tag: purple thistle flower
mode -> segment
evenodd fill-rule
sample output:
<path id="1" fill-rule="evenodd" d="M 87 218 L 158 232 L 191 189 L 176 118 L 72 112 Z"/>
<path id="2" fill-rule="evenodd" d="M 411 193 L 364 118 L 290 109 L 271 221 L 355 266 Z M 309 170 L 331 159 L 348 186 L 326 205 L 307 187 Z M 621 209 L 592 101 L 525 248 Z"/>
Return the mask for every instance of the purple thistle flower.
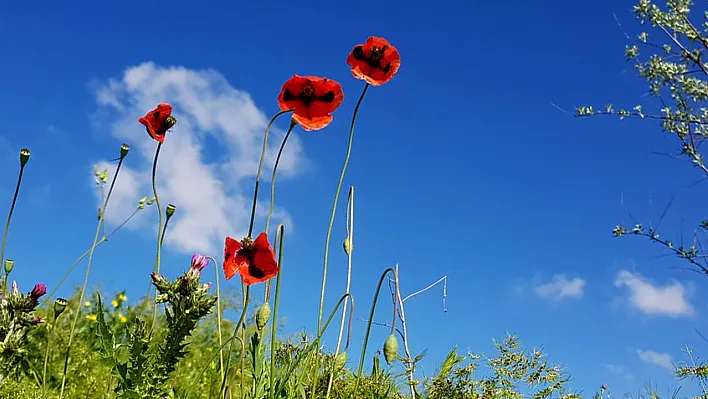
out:
<path id="1" fill-rule="evenodd" d="M 198 274 L 207 266 L 209 262 L 208 258 L 202 255 L 196 254 L 194 254 L 191 261 L 191 269 Z"/>
<path id="2" fill-rule="evenodd" d="M 30 298 L 35 302 L 39 300 L 39 298 L 46 294 L 47 290 L 45 284 L 39 283 L 34 286 L 32 290 L 29 294 Z"/>

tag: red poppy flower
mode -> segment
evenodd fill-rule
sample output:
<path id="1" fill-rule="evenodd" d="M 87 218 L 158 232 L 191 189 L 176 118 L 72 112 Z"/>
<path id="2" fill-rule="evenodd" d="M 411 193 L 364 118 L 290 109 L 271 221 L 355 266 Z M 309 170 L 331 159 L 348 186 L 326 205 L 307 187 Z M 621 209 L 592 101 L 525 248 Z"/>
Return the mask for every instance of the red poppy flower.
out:
<path id="1" fill-rule="evenodd" d="M 166 131 L 176 124 L 176 119 L 171 115 L 172 107 L 169 103 L 160 103 L 155 109 L 149 112 L 143 117 L 139 118 L 138 122 L 146 126 L 147 133 L 155 140 L 161 143 L 164 143 Z"/>
<path id="2" fill-rule="evenodd" d="M 273 248 L 268 241 L 267 234 L 264 232 L 257 237 L 255 241 L 248 237 L 245 238 L 240 242 L 230 237 L 226 237 L 225 244 L 223 269 L 227 280 L 231 279 L 236 273 L 240 274 L 244 285 L 250 285 L 265 281 L 277 275 L 279 268 L 275 256 Z"/>
<path id="3" fill-rule="evenodd" d="M 371 85 L 378 86 L 391 80 L 398 71 L 400 67 L 400 55 L 397 49 L 384 38 L 372 36 L 368 38 L 365 44 L 355 46 L 348 56 L 347 63 L 351 68 L 352 73 L 356 78 L 364 80 Z"/>
<path id="4" fill-rule="evenodd" d="M 333 80 L 319 77 L 295 75 L 283 84 L 278 100 L 279 106 L 282 110 L 294 109 L 292 118 L 304 129 L 309 131 L 323 129 L 333 120 L 331 113 L 343 102 L 343 91 L 341 85 Z"/>

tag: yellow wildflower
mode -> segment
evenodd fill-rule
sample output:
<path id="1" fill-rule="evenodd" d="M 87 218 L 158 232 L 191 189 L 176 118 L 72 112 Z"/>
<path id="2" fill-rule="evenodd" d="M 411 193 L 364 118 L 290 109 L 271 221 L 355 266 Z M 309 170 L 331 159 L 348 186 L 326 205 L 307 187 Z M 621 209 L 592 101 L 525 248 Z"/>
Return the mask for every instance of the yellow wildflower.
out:
<path id="1" fill-rule="evenodd" d="M 115 308 L 116 308 L 120 305 L 119 304 L 117 300 L 113 300 L 111 303 L 111 305 Z"/>
<path id="2" fill-rule="evenodd" d="M 121 294 L 118 295 L 118 300 L 122 301 L 123 302 L 127 300 L 126 294 L 125 296 L 122 292 Z"/>
<path id="3" fill-rule="evenodd" d="M 92 321 L 96 321 L 97 317 L 96 314 L 88 314 L 86 317 L 86 319 Z"/>
<path id="4" fill-rule="evenodd" d="M 127 321 L 127 317 L 121 314 L 119 314 L 118 317 L 121 323 L 126 323 Z"/>
<path id="5" fill-rule="evenodd" d="M 84 304 L 85 307 L 87 308 L 91 307 L 91 305 L 90 301 L 86 301 Z"/>

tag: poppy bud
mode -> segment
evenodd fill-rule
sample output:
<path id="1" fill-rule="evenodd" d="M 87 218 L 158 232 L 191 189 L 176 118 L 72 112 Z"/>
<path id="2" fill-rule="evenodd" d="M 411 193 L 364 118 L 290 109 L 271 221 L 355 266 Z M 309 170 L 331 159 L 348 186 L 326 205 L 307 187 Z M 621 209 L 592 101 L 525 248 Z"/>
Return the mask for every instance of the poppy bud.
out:
<path id="1" fill-rule="evenodd" d="M 105 171 L 101 172 L 100 177 L 101 182 L 106 183 L 108 178 L 107 170 L 103 170 Z"/>
<path id="2" fill-rule="evenodd" d="M 176 118 L 175 117 L 170 115 L 170 116 L 166 118 L 164 123 L 165 129 L 169 129 L 173 127 L 177 122 Z"/>
<path id="3" fill-rule="evenodd" d="M 271 308 L 268 302 L 266 302 L 259 307 L 256 313 L 256 325 L 258 330 L 262 330 L 268 322 L 271 315 Z"/>
<path id="4" fill-rule="evenodd" d="M 36 302 L 41 297 L 46 294 L 47 290 L 45 284 L 40 283 L 35 285 L 29 295 L 32 300 Z"/>
<path id="5" fill-rule="evenodd" d="M 335 357 L 334 366 L 334 370 L 337 372 L 343 369 L 346 364 L 347 360 L 347 353 L 345 352 L 341 352 Z"/>
<path id="6" fill-rule="evenodd" d="M 176 209 L 175 205 L 172 204 L 168 204 L 166 208 L 166 217 L 168 221 L 172 216 L 173 216 Z"/>
<path id="7" fill-rule="evenodd" d="M 100 175 L 100 172 L 97 165 L 95 165 L 94 168 L 94 176 L 97 177 Z"/>
<path id="8" fill-rule="evenodd" d="M 346 255 L 350 255 L 352 248 L 351 240 L 348 236 L 344 241 L 343 244 L 343 248 Z"/>
<path id="9" fill-rule="evenodd" d="M 4 265 L 4 270 L 6 274 L 10 274 L 14 267 L 14 260 L 10 259 L 6 259 Z"/>
<path id="10" fill-rule="evenodd" d="M 147 201 L 147 205 L 151 205 L 155 202 L 156 198 L 154 197 L 152 198 Z"/>
<path id="11" fill-rule="evenodd" d="M 59 317 L 64 311 L 68 303 L 67 299 L 61 298 L 57 298 L 54 303 L 54 313 L 55 319 Z"/>
<path id="12" fill-rule="evenodd" d="M 28 149 L 24 149 L 24 148 L 20 150 L 20 163 L 21 167 L 24 167 L 27 163 L 30 157 L 30 150 Z"/>
<path id="13" fill-rule="evenodd" d="M 121 159 L 126 157 L 130 149 L 130 147 L 128 144 L 124 143 L 121 146 L 120 153 L 120 157 Z"/>
<path id="14" fill-rule="evenodd" d="M 398 351 L 398 341 L 395 335 L 391 333 L 385 341 L 383 349 L 384 355 L 386 361 L 389 365 L 396 359 Z"/>
<path id="15" fill-rule="evenodd" d="M 100 221 L 102 218 L 102 209 L 100 208 L 98 208 L 97 211 L 98 220 Z"/>

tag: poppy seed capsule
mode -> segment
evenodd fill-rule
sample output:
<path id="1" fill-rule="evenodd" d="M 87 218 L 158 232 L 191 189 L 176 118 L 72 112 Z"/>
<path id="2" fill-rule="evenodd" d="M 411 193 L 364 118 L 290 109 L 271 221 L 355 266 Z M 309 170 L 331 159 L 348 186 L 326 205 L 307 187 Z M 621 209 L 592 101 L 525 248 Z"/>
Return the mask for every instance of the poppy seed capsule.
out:
<path id="1" fill-rule="evenodd" d="M 8 274 L 13 270 L 14 266 L 14 260 L 10 259 L 6 259 L 4 265 L 4 270 L 6 274 Z"/>
<path id="2" fill-rule="evenodd" d="M 269 320 L 271 315 L 271 308 L 268 302 L 266 302 L 260 306 L 256 313 L 256 325 L 258 330 L 262 330 L 265 327 Z"/>
<path id="3" fill-rule="evenodd" d="M 348 236 L 344 241 L 343 244 L 343 248 L 346 255 L 350 255 L 352 248 L 351 240 Z"/>
<path id="4" fill-rule="evenodd" d="M 121 159 L 126 157 L 130 149 L 130 147 L 128 144 L 124 143 L 121 146 L 120 153 L 120 157 Z"/>
<path id="5" fill-rule="evenodd" d="M 68 303 L 67 299 L 62 298 L 58 298 L 55 300 L 54 307 L 54 311 L 55 319 L 59 317 L 64 311 Z"/>
<path id="6" fill-rule="evenodd" d="M 30 157 L 30 153 L 31 154 L 29 149 L 24 149 L 24 148 L 20 150 L 20 163 L 23 168 L 27 163 Z"/>
<path id="7" fill-rule="evenodd" d="M 391 333 L 385 341 L 383 349 L 384 355 L 386 361 L 389 365 L 396 359 L 398 351 L 398 341 L 395 335 Z"/>
<path id="8" fill-rule="evenodd" d="M 166 118 L 164 123 L 165 129 L 169 129 L 173 127 L 177 122 L 176 118 L 172 116 L 170 116 Z"/>
<path id="9" fill-rule="evenodd" d="M 167 219 L 171 218 L 174 214 L 176 209 L 176 206 L 172 204 L 168 204 L 167 208 L 166 209 L 166 217 Z"/>

